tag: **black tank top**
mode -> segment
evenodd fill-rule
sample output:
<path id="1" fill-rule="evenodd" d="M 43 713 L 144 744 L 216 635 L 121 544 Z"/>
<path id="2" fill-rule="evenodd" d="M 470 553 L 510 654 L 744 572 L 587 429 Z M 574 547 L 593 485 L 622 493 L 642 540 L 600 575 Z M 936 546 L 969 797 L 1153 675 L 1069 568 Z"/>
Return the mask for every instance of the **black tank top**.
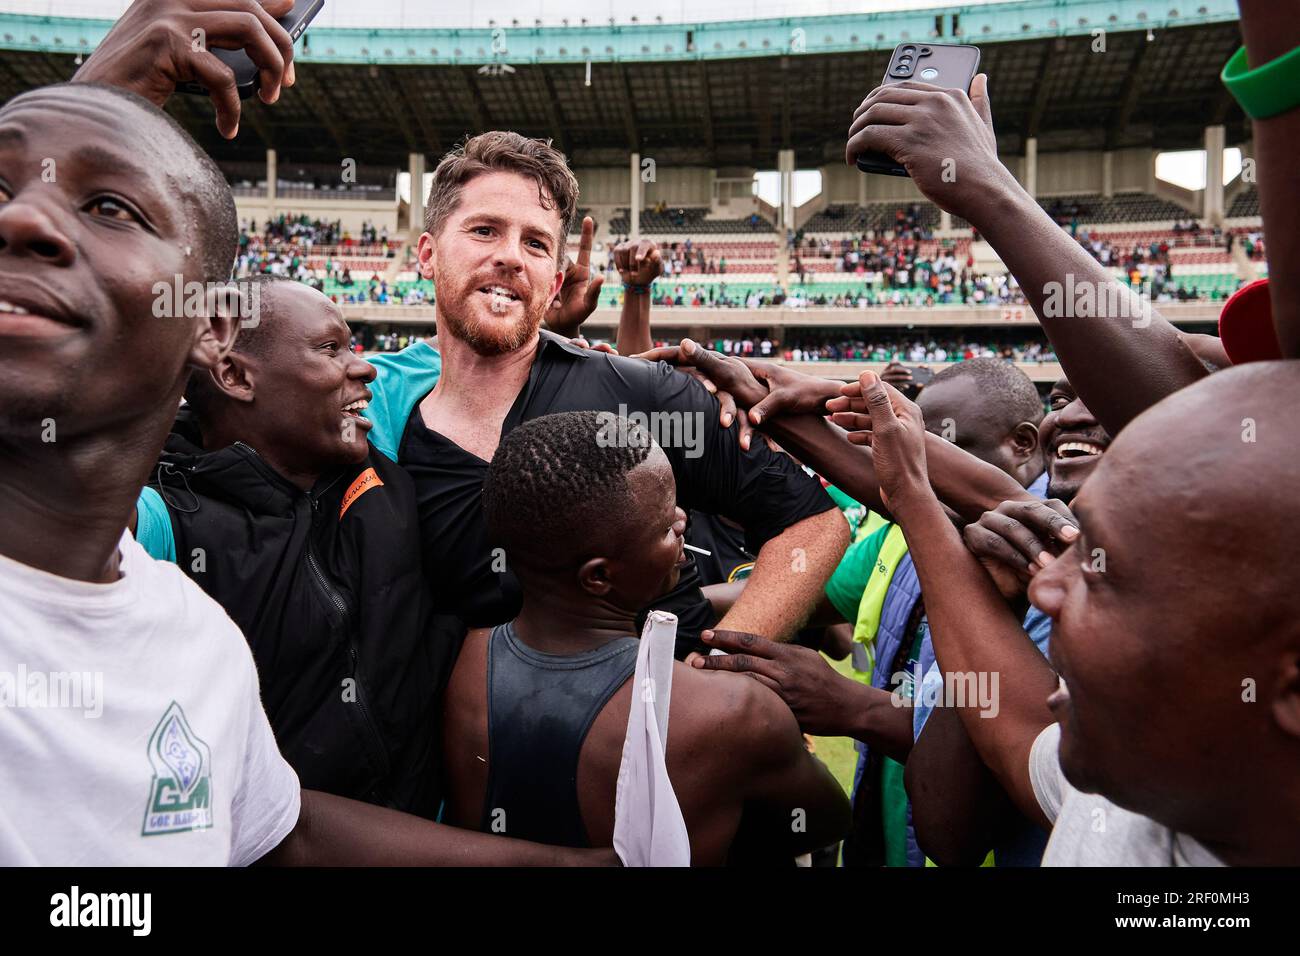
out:
<path id="1" fill-rule="evenodd" d="M 598 713 L 634 671 L 639 640 L 634 637 L 619 638 L 592 651 L 570 656 L 540 653 L 522 644 L 510 623 L 495 627 L 490 636 L 487 655 L 489 767 L 481 830 L 556 846 L 589 847 L 576 787 L 579 756 L 585 738 Z"/>

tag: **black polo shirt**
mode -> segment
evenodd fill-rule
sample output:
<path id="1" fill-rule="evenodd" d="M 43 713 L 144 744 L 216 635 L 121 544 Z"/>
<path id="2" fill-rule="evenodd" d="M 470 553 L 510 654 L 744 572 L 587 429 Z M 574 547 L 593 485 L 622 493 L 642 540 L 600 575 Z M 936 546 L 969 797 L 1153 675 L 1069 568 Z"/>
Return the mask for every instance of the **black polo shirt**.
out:
<path id="1" fill-rule="evenodd" d="M 678 413 L 660 421 L 675 422 L 674 441 L 662 442 L 676 479 L 678 504 L 689 513 L 692 509 L 725 515 L 744 527 L 748 549 L 756 554 L 763 544 L 797 522 L 836 507 L 819 482 L 802 471 L 787 455 L 774 453 L 760 440 L 747 452 L 740 448 L 735 425 L 720 427 L 718 402 L 697 380 L 662 362 L 652 363 L 573 346 L 564 339 L 544 331 L 526 383 L 510 409 L 502 426 L 502 437 L 525 420 L 567 411 L 606 411 L 618 414 Z M 489 464 L 425 425 L 417 402 L 407 421 L 397 458 L 414 479 L 421 523 L 421 538 L 439 609 L 456 613 L 471 626 L 490 626 L 511 620 L 521 611 L 522 597 L 517 580 L 491 552 L 480 497 Z M 654 604 L 679 616 L 679 656 L 698 642 L 699 632 L 713 623 L 709 604 L 700 590 L 698 572 L 693 562 L 682 571 L 677 587 Z M 592 517 L 575 514 L 575 534 Z"/>

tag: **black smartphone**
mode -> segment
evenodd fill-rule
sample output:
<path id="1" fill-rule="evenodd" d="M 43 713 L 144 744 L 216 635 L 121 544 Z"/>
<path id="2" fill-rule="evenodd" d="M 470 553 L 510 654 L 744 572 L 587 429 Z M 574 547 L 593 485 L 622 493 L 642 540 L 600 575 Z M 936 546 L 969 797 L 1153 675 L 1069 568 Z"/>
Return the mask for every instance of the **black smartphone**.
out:
<path id="1" fill-rule="evenodd" d="M 260 85 L 260 72 L 244 49 L 227 49 L 212 47 L 209 51 L 233 70 L 240 99 L 247 99 L 256 93 Z M 295 0 L 295 4 L 288 14 L 277 20 L 295 43 L 324 5 L 324 0 Z M 208 96 L 208 90 L 197 82 L 187 82 L 178 85 L 177 89 L 186 93 Z"/>
<path id="2" fill-rule="evenodd" d="M 923 387 L 928 384 L 933 378 L 935 374 L 931 368 L 919 366 L 914 366 L 909 369 L 911 373 L 913 382 L 919 387 Z"/>
<path id="3" fill-rule="evenodd" d="M 977 74 L 980 60 L 980 49 L 973 45 L 906 42 L 898 45 L 894 50 L 881 85 L 892 85 L 914 80 L 947 89 L 961 89 L 968 92 L 972 81 Z M 857 167 L 864 172 L 907 177 L 906 170 L 887 155 L 875 152 L 866 152 L 857 157 Z"/>

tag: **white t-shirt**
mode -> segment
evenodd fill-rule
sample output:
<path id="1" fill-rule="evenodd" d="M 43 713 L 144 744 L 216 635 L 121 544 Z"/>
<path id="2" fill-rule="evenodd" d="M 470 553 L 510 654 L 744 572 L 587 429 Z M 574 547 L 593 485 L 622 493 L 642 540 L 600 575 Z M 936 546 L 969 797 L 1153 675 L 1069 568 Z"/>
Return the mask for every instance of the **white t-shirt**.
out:
<path id="1" fill-rule="evenodd" d="M 1041 866 L 1224 866 L 1209 850 L 1187 835 L 1178 833 L 1149 818 L 1121 808 L 1100 795 L 1083 793 L 1071 785 L 1064 776 L 1059 760 L 1060 724 L 1052 723 L 1042 731 L 1033 744 L 1029 761 L 1030 778 L 1040 807 L 1054 826 L 1041 862 Z"/>
<path id="2" fill-rule="evenodd" d="M 0 760 L 0 865 L 247 865 L 276 847 L 296 824 L 301 806 L 297 775 L 280 755 L 261 703 L 255 664 L 243 635 L 223 610 L 174 565 L 152 560 L 128 533 L 120 540 L 121 578 L 108 585 L 64 579 L 0 556 Z"/>

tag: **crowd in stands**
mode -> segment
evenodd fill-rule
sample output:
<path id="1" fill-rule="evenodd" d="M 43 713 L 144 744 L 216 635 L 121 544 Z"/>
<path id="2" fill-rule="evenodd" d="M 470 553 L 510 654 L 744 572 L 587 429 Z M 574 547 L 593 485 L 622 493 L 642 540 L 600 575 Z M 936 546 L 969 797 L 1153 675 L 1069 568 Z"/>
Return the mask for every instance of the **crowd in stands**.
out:
<path id="1" fill-rule="evenodd" d="M 835 361 L 863 361 L 878 362 L 901 361 L 911 363 L 950 363 L 979 358 L 998 358 L 1006 361 L 1027 362 L 1055 362 L 1057 358 L 1049 343 L 1035 341 L 1022 342 L 1015 345 L 1001 345 L 989 342 L 971 342 L 962 337 L 887 341 L 838 340 L 828 341 L 800 338 L 796 343 L 781 350 L 780 357 L 788 361 L 802 362 Z"/>
<path id="2" fill-rule="evenodd" d="M 376 331 L 375 327 L 367 324 L 357 324 L 351 328 L 350 349 L 357 354 L 380 352 L 398 352 L 417 342 L 430 340 L 432 336 L 419 334 L 407 331 Z"/>
<path id="3" fill-rule="evenodd" d="M 341 221 L 282 214 L 259 223 L 255 218 L 240 221 L 239 250 L 234 272 L 238 279 L 257 274 L 283 275 L 305 282 L 320 277 L 352 282 L 346 265 L 337 260 L 339 256 L 393 257 L 399 245 L 391 239 L 386 224 L 378 227 L 366 220 L 356 235 L 344 228 Z M 309 258 L 323 256 L 324 262 L 309 262 Z"/>
<path id="4" fill-rule="evenodd" d="M 802 242 L 805 234 L 833 232 L 895 231 L 919 229 L 929 234 L 939 226 L 939 212 L 932 203 L 873 203 L 862 206 L 854 204 L 832 204 L 810 218 L 794 237 L 795 244 Z"/>
<path id="5" fill-rule="evenodd" d="M 1084 229 L 1075 236 L 1079 244 L 1104 266 L 1121 268 L 1130 278 L 1130 283 L 1135 283 L 1134 273 L 1140 278 L 1164 279 L 1169 277 L 1170 259 L 1169 255 L 1170 245 L 1166 239 L 1154 239 L 1144 245 L 1136 244 L 1126 249 L 1116 245 L 1107 240 L 1104 233 L 1091 233 Z"/>
<path id="6" fill-rule="evenodd" d="M 435 299 L 422 283 L 392 283 L 377 274 L 371 275 L 369 279 L 357 281 L 346 267 L 333 278 L 330 284 L 317 276 L 306 280 L 308 285 L 330 296 L 332 300 L 340 304 L 401 305 L 432 305 Z"/>
<path id="7" fill-rule="evenodd" d="M 661 276 L 679 275 L 688 272 L 711 275 L 727 273 L 727 259 L 725 255 L 717 256 L 707 255 L 703 247 L 697 244 L 689 237 L 683 241 L 668 242 L 661 248 L 662 262 Z M 616 271 L 612 255 L 605 264 L 605 270 L 609 281 Z M 627 235 L 611 239 L 611 247 L 627 242 Z"/>
<path id="8" fill-rule="evenodd" d="M 899 272 L 905 277 L 912 270 L 920 267 L 917 261 L 926 262 L 920 257 L 918 241 L 912 237 L 884 238 L 868 232 L 857 239 L 843 238 L 836 243 L 824 238 L 814 246 L 814 241 L 809 239 L 804 251 L 797 251 L 794 258 L 794 271 L 802 277 L 804 270 L 804 260 L 811 252 L 821 259 L 834 259 L 836 272 L 852 273 L 879 272 L 891 279 Z M 956 245 L 948 239 L 943 245 L 944 253 L 942 265 L 936 264 L 936 270 L 956 267 L 956 258 L 952 254 Z M 966 256 L 966 267 L 973 265 L 973 260 Z"/>
<path id="9" fill-rule="evenodd" d="M 918 262 L 910 269 L 891 270 L 887 273 L 860 273 L 862 284 L 850 290 L 818 291 L 818 284 L 792 282 L 786 291 L 776 284 L 764 287 L 744 285 L 737 291 L 726 283 L 661 285 L 656 287 L 652 300 L 655 306 L 672 307 L 762 308 L 782 306 L 788 308 L 833 307 L 858 308 L 881 307 L 925 307 L 954 304 L 981 305 L 1021 304 L 1026 300 L 1010 276 L 978 274 L 937 262 Z M 914 274 L 916 282 L 908 281 Z"/>
<path id="10" fill-rule="evenodd" d="M 241 235 L 240 242 L 241 249 L 250 245 L 259 245 L 271 247 L 294 246 L 308 253 L 316 246 L 338 246 L 346 250 L 377 245 L 383 248 L 396 248 L 391 242 L 387 225 L 377 226 L 369 220 L 364 221 L 356 236 L 342 226 L 341 220 L 328 220 L 310 217 L 306 215 L 293 216 L 282 214 L 275 218 L 265 220 L 259 230 L 257 219 L 240 222 Z"/>
<path id="11" fill-rule="evenodd" d="M 963 334 L 922 337 L 884 332 L 868 340 L 845 338 L 842 332 L 827 331 L 802 334 L 785 342 L 757 331 L 734 337 L 717 336 L 702 343 L 714 351 L 727 355 L 798 362 L 840 361 L 930 363 L 952 363 L 977 358 L 992 358 L 1025 363 L 1058 361 L 1055 352 L 1045 339 L 994 342 L 990 336 L 976 341 Z M 661 340 L 654 342 L 656 347 L 674 345 L 674 341 Z"/>
<path id="12" fill-rule="evenodd" d="M 1265 257 L 1264 241 L 1262 232 L 1256 228 L 1237 232 L 1229 231 L 1225 237 L 1226 248 L 1230 253 L 1236 241 L 1240 241 L 1248 258 L 1254 261 L 1263 261 Z"/>
<path id="13" fill-rule="evenodd" d="M 796 233 L 792 241 L 789 283 L 744 283 L 742 271 L 754 272 L 752 262 L 737 266 L 724 255 L 713 255 L 695 236 L 662 244 L 662 274 L 651 299 L 655 306 L 705 308 L 822 307 L 843 308 L 1020 305 L 1026 300 L 1010 274 L 978 273 L 968 243 L 952 239 L 934 240 L 927 208 L 915 203 L 875 211 L 868 227 L 855 238 Z M 398 243 L 390 239 L 387 228 L 365 223 L 356 237 L 343 229 L 340 222 L 282 215 L 272 220 L 242 222 L 237 277 L 267 272 L 299 279 L 343 304 L 432 305 L 433 292 L 420 282 L 390 282 L 375 271 L 365 278 L 354 275 L 344 258 L 351 250 L 387 257 L 395 256 Z M 1100 264 L 1123 271 L 1126 281 L 1158 302 L 1216 300 L 1230 293 L 1221 282 L 1198 283 L 1195 275 L 1176 275 L 1170 251 L 1187 243 L 1230 251 L 1239 240 L 1250 258 L 1263 259 L 1263 238 L 1258 230 L 1205 230 L 1196 220 L 1185 217 L 1174 221 L 1171 235 L 1128 244 L 1108 239 L 1107 234 L 1080 227 L 1076 217 L 1062 224 Z M 830 260 L 836 274 L 860 283 L 846 289 L 841 281 L 822 291 L 813 276 L 827 272 L 816 265 Z M 604 264 L 608 305 L 620 303 L 612 257 Z M 682 282 L 680 277 L 736 275 L 740 289 L 725 282 Z M 662 203 L 647 212 L 671 217 L 675 212 Z M 1081 208 L 1078 203 L 1053 207 L 1073 216 Z M 611 246 L 627 240 L 617 236 Z M 679 278 L 671 285 L 661 280 Z"/>

